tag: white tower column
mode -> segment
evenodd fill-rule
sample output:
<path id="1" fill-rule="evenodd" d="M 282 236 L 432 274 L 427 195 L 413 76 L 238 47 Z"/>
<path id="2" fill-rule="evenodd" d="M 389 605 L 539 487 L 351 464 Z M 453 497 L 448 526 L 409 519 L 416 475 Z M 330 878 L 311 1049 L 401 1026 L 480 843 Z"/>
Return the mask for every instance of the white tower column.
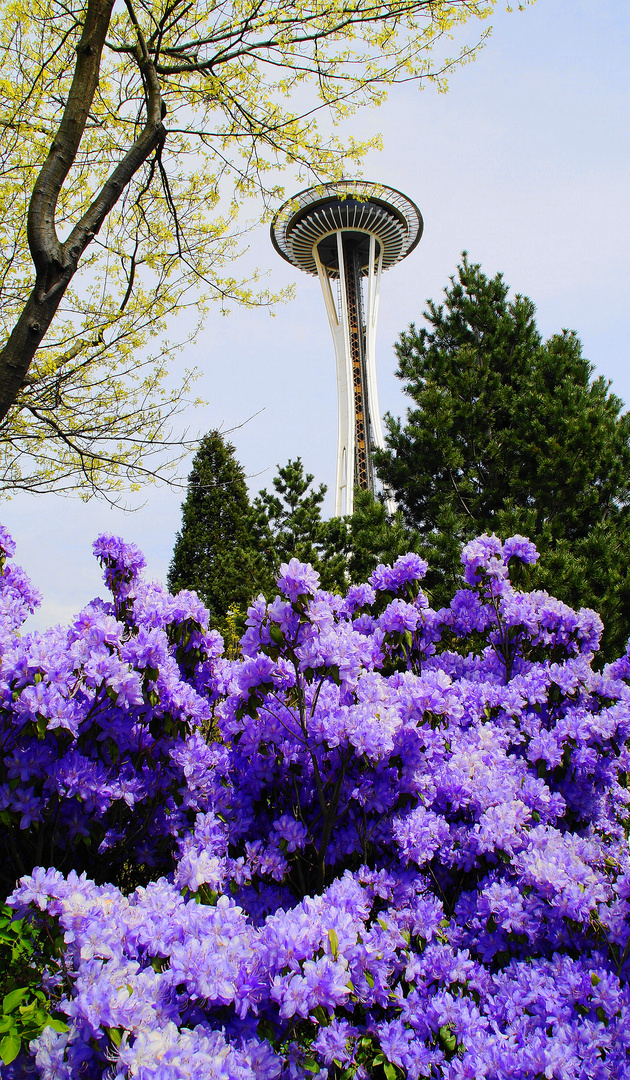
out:
<path id="1" fill-rule="evenodd" d="M 330 272 L 322 263 L 315 243 L 313 252 L 333 340 L 336 361 L 338 404 L 338 428 L 335 500 L 335 516 L 353 513 L 354 477 L 349 485 L 349 463 L 354 463 L 357 422 L 357 400 L 354 389 L 352 350 L 352 332 L 347 291 L 342 286 L 339 291 L 339 300 L 335 300 Z M 353 330 L 363 336 L 363 345 L 366 383 L 363 405 L 370 450 L 385 447 L 378 400 L 375 354 L 377 321 L 383 258 L 382 249 L 376 254 L 377 243 L 374 234 L 366 234 L 369 239 L 369 257 L 367 283 L 359 309 L 364 311 L 364 325 Z M 339 271 L 335 279 L 344 282 L 345 270 L 342 230 L 337 230 L 336 235 Z M 388 499 L 388 509 L 391 514 L 395 508 L 392 501 Z"/>
<path id="2" fill-rule="evenodd" d="M 336 303 L 331 284 L 331 278 L 321 261 L 315 243 L 313 252 L 333 340 L 335 353 L 337 381 L 338 419 L 337 458 L 335 496 L 335 517 L 352 513 L 354 485 L 355 424 L 355 409 L 352 391 L 352 370 L 347 299 L 343 289 L 340 293 L 340 303 Z M 342 234 L 339 230 L 336 234 L 339 265 L 342 275 L 344 268 Z"/>

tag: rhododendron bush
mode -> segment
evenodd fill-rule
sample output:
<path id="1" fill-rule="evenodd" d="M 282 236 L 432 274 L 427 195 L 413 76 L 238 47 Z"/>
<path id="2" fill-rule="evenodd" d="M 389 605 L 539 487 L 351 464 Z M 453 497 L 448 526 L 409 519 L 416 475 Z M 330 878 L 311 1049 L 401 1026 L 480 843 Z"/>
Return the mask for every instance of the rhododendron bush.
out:
<path id="1" fill-rule="evenodd" d="M 68 629 L 19 635 L 18 628 L 38 600 L 22 573 L 4 561 L 2 573 L 2 767 L 0 802 L 2 860 L 11 908 L 46 936 L 64 942 L 44 968 L 43 985 L 68 1031 L 47 1027 L 2 1073 L 7 1077 L 238 1080 L 289 1078 L 579 1078 L 630 1077 L 630 864 L 627 838 L 630 719 L 630 655 L 599 671 L 593 665 L 602 625 L 594 611 L 575 612 L 542 592 L 522 593 L 510 583 L 510 569 L 537 560 L 534 546 L 522 537 L 480 537 L 462 550 L 463 582 L 448 608 L 433 610 L 420 585 L 427 566 L 417 555 L 406 555 L 342 597 L 319 591 L 317 573 L 294 560 L 282 567 L 275 602 L 256 601 L 249 610 L 240 660 L 228 660 L 195 594 L 172 596 L 144 579 L 138 550 L 106 535 L 95 544 L 113 600 L 91 602 Z M 4 531 L 0 540 L 6 561 L 13 545 Z"/>

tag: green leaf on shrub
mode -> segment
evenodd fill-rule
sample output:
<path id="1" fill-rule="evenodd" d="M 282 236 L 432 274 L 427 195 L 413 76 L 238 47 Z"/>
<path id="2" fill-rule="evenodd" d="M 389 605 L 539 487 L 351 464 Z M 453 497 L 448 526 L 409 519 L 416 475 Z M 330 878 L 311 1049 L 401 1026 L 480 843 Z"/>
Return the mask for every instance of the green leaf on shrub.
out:
<path id="1" fill-rule="evenodd" d="M 6 1066 L 10 1064 L 17 1056 L 20 1050 L 21 1044 L 21 1040 L 18 1035 L 12 1032 L 5 1036 L 0 1043 L 0 1058 Z"/>
<path id="2" fill-rule="evenodd" d="M 23 999 L 28 992 L 28 987 L 21 987 L 12 991 L 3 998 L 3 1013 L 6 1014 L 11 1013 Z"/>
<path id="3" fill-rule="evenodd" d="M 457 1040 L 449 1025 L 445 1025 L 440 1028 L 438 1034 L 439 1040 L 447 1054 L 451 1054 L 455 1053 L 457 1045 Z"/>

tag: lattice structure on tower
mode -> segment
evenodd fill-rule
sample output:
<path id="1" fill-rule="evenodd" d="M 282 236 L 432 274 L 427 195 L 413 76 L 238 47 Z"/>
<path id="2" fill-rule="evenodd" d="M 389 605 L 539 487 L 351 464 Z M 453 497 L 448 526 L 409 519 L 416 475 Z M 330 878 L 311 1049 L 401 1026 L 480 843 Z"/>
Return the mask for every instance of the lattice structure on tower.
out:
<path id="1" fill-rule="evenodd" d="M 376 325 L 382 272 L 401 260 L 416 246 L 422 234 L 423 222 L 419 209 L 402 193 L 383 185 L 361 181 L 343 181 L 301 191 L 280 208 L 271 226 L 272 241 L 279 254 L 294 265 L 319 278 L 335 346 L 338 396 L 338 436 L 335 514 L 352 513 L 354 488 L 374 490 L 372 449 L 384 446 L 378 403 L 375 358 Z"/>

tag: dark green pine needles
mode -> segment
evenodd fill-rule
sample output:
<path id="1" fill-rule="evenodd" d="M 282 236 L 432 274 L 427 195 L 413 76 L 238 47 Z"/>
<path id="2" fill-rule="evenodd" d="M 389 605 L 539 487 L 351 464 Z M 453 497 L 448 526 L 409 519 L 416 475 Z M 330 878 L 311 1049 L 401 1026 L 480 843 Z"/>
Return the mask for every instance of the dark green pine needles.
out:
<path id="1" fill-rule="evenodd" d="M 212 431 L 203 438 L 189 475 L 186 499 L 182 505 L 182 527 L 177 535 L 167 581 L 171 592 L 187 589 L 196 591 L 210 611 L 211 625 L 222 624 L 229 609 L 233 607 L 245 608 L 258 589 L 264 561 L 253 545 L 251 512 L 244 470 L 234 456 L 234 449 L 218 431 Z"/>
<path id="2" fill-rule="evenodd" d="M 425 327 L 404 332 L 397 345 L 398 373 L 411 402 L 405 422 L 387 416 L 387 450 L 376 455 L 379 475 L 393 492 L 408 524 L 423 536 L 422 549 L 432 569 L 428 582 L 438 603 L 452 591 L 460 572 L 460 542 L 492 530 L 503 537 L 519 531 L 533 539 L 541 552 L 540 565 L 529 574 L 529 586 L 545 588 L 572 605 L 594 607 L 606 622 L 605 650 L 622 651 L 630 630 L 630 584 L 628 572 L 628 508 L 630 484 L 630 420 L 604 378 L 592 379 L 593 367 L 582 355 L 580 342 L 573 332 L 563 331 L 544 342 L 536 326 L 534 303 L 519 294 L 510 299 L 502 274 L 490 279 L 465 256 L 440 306 L 429 301 Z"/>
<path id="3" fill-rule="evenodd" d="M 271 493 L 262 489 L 250 505 L 243 467 L 236 461 L 234 448 L 215 430 L 205 436 L 194 459 L 182 512 L 182 527 L 177 535 L 167 584 L 173 593 L 183 588 L 195 590 L 210 610 L 212 624 L 224 630 L 227 611 L 238 611 L 242 617 L 251 600 L 260 593 L 271 599 L 276 593 L 276 581 L 281 565 L 294 557 L 312 564 L 320 574 L 322 586 L 331 589 L 345 587 L 347 526 L 337 519 L 322 521 L 321 507 L 327 487 L 313 488 L 313 474 L 306 473 L 299 457 L 278 468 Z"/>

